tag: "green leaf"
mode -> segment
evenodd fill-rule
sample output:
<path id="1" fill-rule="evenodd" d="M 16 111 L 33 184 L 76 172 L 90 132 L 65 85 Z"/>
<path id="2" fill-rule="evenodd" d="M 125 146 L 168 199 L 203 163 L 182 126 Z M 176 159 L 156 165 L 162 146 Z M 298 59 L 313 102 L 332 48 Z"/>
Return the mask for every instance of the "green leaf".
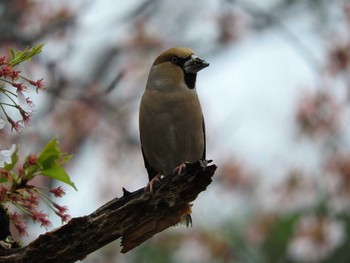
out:
<path id="1" fill-rule="evenodd" d="M 70 179 L 70 178 L 64 169 L 60 166 L 56 164 L 55 164 L 50 167 L 50 168 L 41 171 L 41 174 L 63 182 L 71 186 L 76 190 L 78 190 L 77 189 L 74 184 Z"/>
<path id="2" fill-rule="evenodd" d="M 41 174 L 63 182 L 71 186 L 76 190 L 77 189 L 74 184 L 70 179 L 66 171 L 60 166 L 63 164 L 70 158 L 67 154 L 61 152 L 60 148 L 58 146 L 59 143 L 57 139 L 52 139 L 54 140 L 49 141 L 40 154 L 38 158 L 38 164 L 41 168 L 40 172 Z"/>
<path id="3" fill-rule="evenodd" d="M 62 153 L 59 147 L 58 146 L 59 143 L 57 139 L 52 139 L 54 140 L 49 141 L 40 154 L 38 158 L 38 163 L 43 167 L 41 168 L 46 169 L 50 167 L 54 164 L 56 163 L 60 165 L 62 165 L 68 161 L 71 157 L 72 156 L 65 153 Z"/>
<path id="4" fill-rule="evenodd" d="M 31 180 L 34 176 L 35 178 L 36 173 L 41 170 L 39 165 L 35 165 L 27 166 L 29 165 L 24 165 L 24 171 L 26 179 Z"/>
<path id="5" fill-rule="evenodd" d="M 10 50 L 12 58 L 16 57 L 15 56 L 15 52 L 13 48 L 10 48 Z"/>
<path id="6" fill-rule="evenodd" d="M 29 60 L 34 56 L 40 53 L 44 45 L 45 44 L 41 44 L 39 45 L 34 47 L 30 49 L 28 48 L 23 51 L 24 52 L 20 51 L 15 52 L 14 49 L 10 48 L 10 50 L 12 58 L 10 62 L 10 64 L 12 67 L 17 65 L 24 61 Z"/>
<path id="7" fill-rule="evenodd" d="M 56 161 L 60 158 L 61 152 L 58 146 L 58 140 L 56 139 L 52 139 L 54 140 L 49 141 L 40 154 L 38 158 L 38 162 L 42 167 L 43 169 L 47 169 L 54 165 Z"/>
<path id="8" fill-rule="evenodd" d="M 4 167 L 5 170 L 10 171 L 12 170 L 17 163 L 18 159 L 18 147 L 16 144 L 16 148 L 14 152 L 11 157 L 11 162 L 10 164 L 6 164 Z"/>

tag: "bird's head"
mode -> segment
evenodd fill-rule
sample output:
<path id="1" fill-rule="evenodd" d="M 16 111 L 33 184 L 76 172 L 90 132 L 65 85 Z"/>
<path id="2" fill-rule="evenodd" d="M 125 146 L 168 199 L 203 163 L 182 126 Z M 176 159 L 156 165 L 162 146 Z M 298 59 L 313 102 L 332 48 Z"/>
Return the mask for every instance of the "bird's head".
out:
<path id="1" fill-rule="evenodd" d="M 194 89 L 197 73 L 201 70 L 209 66 L 209 63 L 195 55 L 193 51 L 187 48 L 179 47 L 175 47 L 167 50 L 159 55 L 153 63 L 149 77 L 149 82 L 146 88 L 149 89 L 165 89 L 163 88 L 171 89 L 175 87 L 184 87 L 190 89 Z"/>

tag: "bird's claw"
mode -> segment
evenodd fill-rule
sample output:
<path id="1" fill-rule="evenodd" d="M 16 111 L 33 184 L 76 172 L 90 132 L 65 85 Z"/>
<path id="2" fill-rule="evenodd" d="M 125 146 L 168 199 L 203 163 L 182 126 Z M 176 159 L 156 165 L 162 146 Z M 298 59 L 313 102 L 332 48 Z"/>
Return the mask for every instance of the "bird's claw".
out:
<path id="1" fill-rule="evenodd" d="M 146 192 L 149 188 L 150 193 L 153 194 L 153 187 L 154 183 L 159 182 L 160 182 L 160 178 L 162 174 L 160 173 L 159 172 L 156 176 L 151 179 L 152 180 L 148 182 L 145 188 L 145 190 Z"/>
<path id="2" fill-rule="evenodd" d="M 189 163 L 190 162 L 185 162 L 181 164 L 174 169 L 174 173 L 177 175 L 181 175 L 184 170 Z"/>

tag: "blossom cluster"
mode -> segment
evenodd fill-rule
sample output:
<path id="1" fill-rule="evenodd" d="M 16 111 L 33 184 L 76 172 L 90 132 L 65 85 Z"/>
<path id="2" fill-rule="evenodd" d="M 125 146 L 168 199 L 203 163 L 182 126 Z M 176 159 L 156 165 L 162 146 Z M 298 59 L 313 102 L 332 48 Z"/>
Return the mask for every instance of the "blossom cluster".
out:
<path id="1" fill-rule="evenodd" d="M 0 219 L 3 223 L 4 228 L 8 228 L 11 222 L 20 235 L 26 235 L 27 233 L 24 215 L 32 219 L 34 223 L 39 223 L 44 227 L 48 227 L 52 224 L 48 218 L 48 213 L 41 208 L 43 204 L 61 218 L 62 222 L 67 222 L 70 218 L 67 207 L 59 205 L 53 198 L 62 197 L 65 193 L 64 189 L 60 186 L 56 188 L 47 188 L 31 184 L 32 180 L 38 176 L 46 176 L 60 181 L 70 185 L 75 188 L 62 166 L 70 157 L 66 154 L 61 152 L 57 140 L 50 140 L 39 155 L 35 154 L 29 154 L 22 163 L 18 161 L 18 148 L 14 143 L 10 149 L 0 150 L 0 205 L 5 214 L 0 214 Z M 13 130 L 20 132 L 24 126 L 29 125 L 34 112 L 34 105 L 30 98 L 25 93 L 34 89 L 37 93 L 41 90 L 45 90 L 45 86 L 42 79 L 35 81 L 23 76 L 16 66 L 29 59 L 41 52 L 43 44 L 22 51 L 15 51 L 10 48 L 11 56 L 10 60 L 4 56 L 0 56 L 0 110 L 4 113 L 0 115 L 0 130 L 4 128 L 8 122 Z M 0 233 L 8 235 L 11 229 L 1 229 Z"/>
<path id="2" fill-rule="evenodd" d="M 38 165 L 38 156 L 35 154 L 31 154 L 27 156 L 25 163 L 17 169 L 9 169 L 11 161 L 6 166 L 4 162 L 0 171 L 0 181 L 2 182 L 0 185 L 0 205 L 6 205 L 11 204 L 24 214 L 28 215 L 35 223 L 39 223 L 44 227 L 48 227 L 52 225 L 48 218 L 48 214 L 42 210 L 39 210 L 40 204 L 40 200 L 43 200 L 47 207 L 48 207 L 57 215 L 61 218 L 62 222 L 66 222 L 70 219 L 70 215 L 67 212 L 67 206 L 62 206 L 53 201 L 50 194 L 57 198 L 62 197 L 65 193 L 64 189 L 60 186 L 56 188 L 48 189 L 28 184 L 29 180 L 33 178 L 32 171 L 37 170 L 36 166 Z M 9 211 L 9 215 L 11 222 L 21 236 L 27 234 L 26 228 L 27 229 L 25 222 L 21 214 Z"/>
<path id="3" fill-rule="evenodd" d="M 7 60 L 5 56 L 1 56 L 0 59 L 0 92 L 6 100 L 2 99 L 0 102 L 0 107 L 3 113 L 6 120 L 11 126 L 11 130 L 16 130 L 14 131 L 20 132 L 24 126 L 28 126 L 34 113 L 34 105 L 31 99 L 24 94 L 32 88 L 36 90 L 37 93 L 40 90 L 45 90 L 45 86 L 42 78 L 35 81 L 27 78 L 21 75 L 21 71 L 15 69 L 16 65 L 14 65 L 13 60 Z M 13 118 L 9 113 L 8 108 L 12 108 L 16 110 L 20 117 L 18 120 Z M 0 117 L 0 129 L 4 128 L 6 122 Z"/>

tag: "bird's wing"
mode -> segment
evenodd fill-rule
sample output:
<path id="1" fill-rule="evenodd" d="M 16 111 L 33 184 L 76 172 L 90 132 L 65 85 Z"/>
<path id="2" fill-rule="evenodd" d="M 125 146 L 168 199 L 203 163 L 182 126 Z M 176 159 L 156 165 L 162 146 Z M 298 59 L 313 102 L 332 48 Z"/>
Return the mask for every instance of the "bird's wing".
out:
<path id="1" fill-rule="evenodd" d="M 150 164 L 146 157 L 144 153 L 143 147 L 141 146 L 143 158 L 144 160 L 145 167 L 148 173 L 149 179 L 150 182 L 158 173 Z"/>
<path id="2" fill-rule="evenodd" d="M 205 127 L 205 123 L 203 115 L 202 116 L 202 126 L 203 130 L 204 144 L 202 158 L 204 161 L 206 157 L 206 136 Z"/>

